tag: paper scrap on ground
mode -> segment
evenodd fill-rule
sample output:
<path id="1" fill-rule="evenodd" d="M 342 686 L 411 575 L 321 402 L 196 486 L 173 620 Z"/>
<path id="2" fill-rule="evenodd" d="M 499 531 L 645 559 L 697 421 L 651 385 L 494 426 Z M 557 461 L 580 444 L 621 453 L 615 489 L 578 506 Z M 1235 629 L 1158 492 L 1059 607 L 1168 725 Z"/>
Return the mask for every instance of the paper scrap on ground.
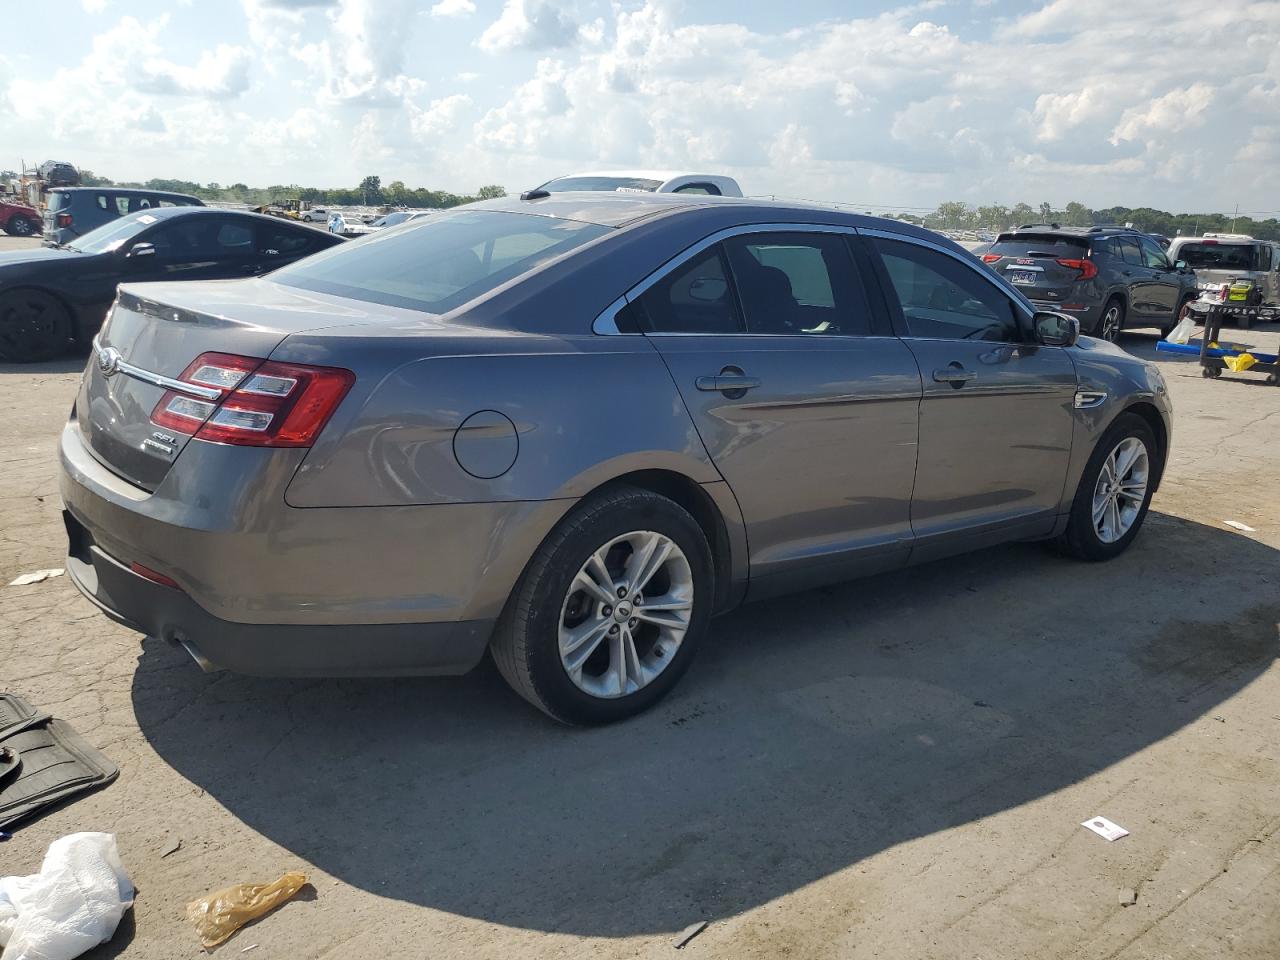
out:
<path id="1" fill-rule="evenodd" d="M 674 942 L 675 949 L 682 949 L 691 941 L 705 930 L 710 922 L 703 920 L 690 925 L 678 934 Z"/>
<path id="2" fill-rule="evenodd" d="M 1081 823 L 1081 825 L 1089 829 L 1110 842 L 1129 835 L 1129 831 L 1106 818 L 1099 816 Z"/>
<path id="3" fill-rule="evenodd" d="M 1233 520 L 1224 520 L 1223 523 L 1231 528 L 1244 532 L 1256 532 L 1255 528 L 1241 522 Z"/>
<path id="4" fill-rule="evenodd" d="M 27 585 L 44 581 L 44 580 L 60 576 L 65 572 L 62 568 L 53 568 L 34 571 L 26 574 L 21 575 L 9 583 L 10 586 L 18 586 Z"/>

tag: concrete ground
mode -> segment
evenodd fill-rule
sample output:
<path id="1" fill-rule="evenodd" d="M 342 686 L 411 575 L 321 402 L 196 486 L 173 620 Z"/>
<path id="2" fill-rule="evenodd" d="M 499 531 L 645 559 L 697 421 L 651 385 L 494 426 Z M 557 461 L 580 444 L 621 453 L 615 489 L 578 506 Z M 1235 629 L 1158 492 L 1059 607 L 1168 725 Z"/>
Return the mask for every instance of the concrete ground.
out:
<path id="1" fill-rule="evenodd" d="M 33 873 L 49 841 L 75 830 L 112 830 L 140 894 L 115 940 L 90 956 L 168 959 L 202 954 L 183 912 L 185 902 L 224 885 L 305 870 L 314 888 L 219 948 L 228 955 L 258 944 L 255 957 L 647 958 L 672 956 L 675 933 L 702 919 L 711 923 L 682 955 L 709 958 L 1277 958 L 1280 948 L 1280 393 L 1250 374 L 1203 381 L 1196 365 L 1155 354 L 1155 333 L 1129 335 L 1125 346 L 1162 363 L 1177 408 L 1172 461 L 1143 532 L 1127 555 L 1107 565 L 1080 565 L 1023 544 L 744 608 L 716 622 L 708 643 L 674 696 L 644 717 L 603 730 L 565 730 L 526 707 L 487 666 L 462 679 L 289 681 L 202 674 L 182 651 L 137 636 L 103 618 L 63 579 L 0 590 L 0 684 L 66 719 L 121 766 L 118 782 L 21 827 L 0 849 L 0 873 Z M 63 541 L 55 476 L 55 439 L 70 406 L 83 357 L 32 368 L 0 367 L 0 584 L 29 569 L 61 566 Z M 1078 825 L 1101 814 L 1133 832 L 1111 844 Z M 1276 348 L 1280 328 L 1240 336 Z"/>

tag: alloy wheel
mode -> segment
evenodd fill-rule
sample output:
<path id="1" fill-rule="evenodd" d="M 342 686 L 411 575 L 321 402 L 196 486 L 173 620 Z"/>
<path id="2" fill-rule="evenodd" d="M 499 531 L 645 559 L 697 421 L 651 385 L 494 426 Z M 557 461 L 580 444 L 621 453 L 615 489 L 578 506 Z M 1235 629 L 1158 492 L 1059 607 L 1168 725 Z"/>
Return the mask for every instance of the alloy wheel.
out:
<path id="1" fill-rule="evenodd" d="M 571 681 L 582 691 L 596 698 L 612 699 L 632 694 L 651 683 L 671 664 L 689 628 L 694 602 L 693 574 L 687 557 L 673 539 L 652 531 L 633 531 L 612 539 L 591 554 L 574 577 L 560 611 L 558 645 L 561 662 Z"/>
<path id="2" fill-rule="evenodd" d="M 1121 315 L 1121 309 L 1118 304 L 1112 303 L 1105 309 L 1099 328 L 1099 334 L 1101 338 L 1108 341 L 1115 342 L 1120 331 Z"/>
<path id="3" fill-rule="evenodd" d="M 1133 436 L 1124 439 L 1113 449 L 1103 464 L 1096 482 L 1092 506 L 1092 516 L 1095 533 L 1103 543 L 1113 543 L 1125 536 L 1135 523 L 1146 497 L 1150 467 L 1149 455 L 1145 443 Z"/>
<path id="4" fill-rule="evenodd" d="M 31 222 L 24 217 L 15 217 L 9 221 L 6 229 L 11 235 L 19 237 L 25 237 L 31 235 L 34 231 Z"/>

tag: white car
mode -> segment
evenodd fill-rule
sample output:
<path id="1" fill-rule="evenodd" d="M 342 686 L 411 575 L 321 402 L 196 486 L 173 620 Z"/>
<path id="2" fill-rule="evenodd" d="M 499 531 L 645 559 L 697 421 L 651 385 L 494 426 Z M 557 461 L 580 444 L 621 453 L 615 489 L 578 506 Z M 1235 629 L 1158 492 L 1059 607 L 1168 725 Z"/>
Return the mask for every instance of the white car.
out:
<path id="1" fill-rule="evenodd" d="M 328 220 L 329 214 L 325 208 L 321 207 L 312 207 L 302 212 L 300 219 L 306 222 L 324 222 Z"/>
<path id="2" fill-rule="evenodd" d="M 360 236 L 373 232 L 373 228 L 362 220 L 360 216 L 351 212 L 342 213 L 334 212 L 328 217 L 328 231 L 346 237 Z"/>
<path id="3" fill-rule="evenodd" d="M 739 197 L 744 195 L 736 180 L 729 176 L 675 171 L 602 171 L 579 173 L 553 179 L 534 189 L 530 194 L 544 192 L 591 191 L 671 193 Z"/>

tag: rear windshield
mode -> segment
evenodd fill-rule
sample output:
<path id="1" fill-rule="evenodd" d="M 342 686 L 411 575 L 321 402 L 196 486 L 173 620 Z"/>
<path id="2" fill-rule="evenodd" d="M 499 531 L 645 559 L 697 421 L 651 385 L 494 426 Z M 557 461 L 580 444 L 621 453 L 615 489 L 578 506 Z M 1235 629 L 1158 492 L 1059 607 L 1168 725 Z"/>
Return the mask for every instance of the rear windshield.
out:
<path id="1" fill-rule="evenodd" d="M 59 211 L 70 204 L 70 195 L 64 193 L 54 192 L 50 192 L 47 196 L 47 208 L 53 212 Z"/>
<path id="2" fill-rule="evenodd" d="M 655 192 L 661 185 L 661 181 L 646 178 L 630 177 L 565 177 L 548 182 L 541 188 L 552 192 L 589 191 Z"/>
<path id="3" fill-rule="evenodd" d="M 1077 257 L 1089 247 L 1089 242 L 1083 238 L 1065 237 L 1060 235 L 1008 234 L 1001 234 L 990 248 L 990 252 L 1005 256 L 1034 258 L 1039 257 L 1055 258 L 1064 257 Z"/>
<path id="4" fill-rule="evenodd" d="M 1250 271 L 1257 270 L 1257 247 L 1251 244 L 1195 243 L 1187 243 L 1179 246 L 1175 255 L 1177 259 L 1185 260 L 1192 269 L 1213 270 L 1235 270 Z"/>
<path id="5" fill-rule="evenodd" d="M 386 305 L 443 314 L 478 297 L 556 257 L 610 232 L 609 227 L 556 218 L 492 211 L 460 211 L 427 218 L 338 246 L 272 273 L 271 279 L 294 287 Z"/>

